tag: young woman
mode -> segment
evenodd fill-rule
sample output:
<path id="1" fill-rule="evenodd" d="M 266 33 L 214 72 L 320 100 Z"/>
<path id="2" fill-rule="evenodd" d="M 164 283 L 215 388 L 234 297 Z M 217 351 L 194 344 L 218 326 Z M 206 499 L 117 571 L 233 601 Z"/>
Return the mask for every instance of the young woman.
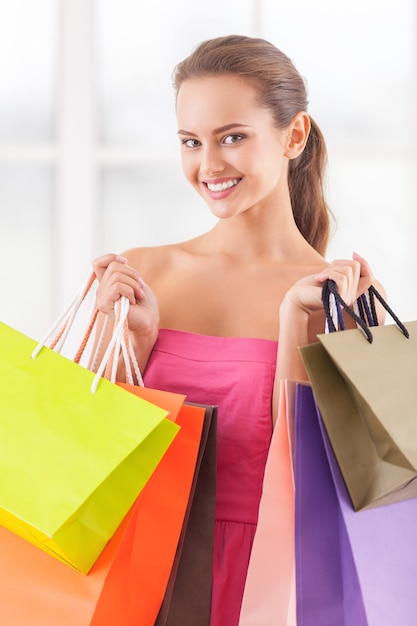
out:
<path id="1" fill-rule="evenodd" d="M 320 291 L 326 278 L 334 279 L 344 300 L 351 304 L 374 280 L 367 262 L 355 253 L 352 259 L 327 262 L 324 257 L 329 235 L 329 214 L 322 188 L 326 151 L 321 132 L 308 113 L 305 83 L 288 57 L 266 40 L 231 35 L 204 42 L 174 70 L 178 132 L 184 175 L 218 220 L 212 230 L 186 242 L 157 247 L 131 249 L 122 255 L 106 254 L 93 263 L 99 282 L 97 301 L 101 313 L 113 316 L 114 302 L 123 294 L 131 303 L 128 320 L 131 337 L 146 385 L 187 394 L 188 401 L 218 405 L 217 497 L 211 626 L 237 626 L 251 548 L 256 526 L 264 469 L 275 416 L 280 379 L 307 379 L 297 347 L 316 340 L 316 334 L 325 330 Z"/>

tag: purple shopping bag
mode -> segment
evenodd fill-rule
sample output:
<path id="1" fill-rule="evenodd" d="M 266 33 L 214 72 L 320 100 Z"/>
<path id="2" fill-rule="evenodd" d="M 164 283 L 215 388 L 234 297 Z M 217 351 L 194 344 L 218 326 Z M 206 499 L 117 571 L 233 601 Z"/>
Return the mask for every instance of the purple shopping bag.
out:
<path id="1" fill-rule="evenodd" d="M 417 540 L 417 498 L 359 512 L 354 511 L 317 408 L 312 390 L 309 385 L 298 385 L 296 399 L 295 450 L 295 541 L 298 626 L 415 626 L 417 622 Z"/>
<path id="2" fill-rule="evenodd" d="M 310 385 L 298 384 L 296 394 L 295 419 L 295 447 L 294 462 L 295 484 L 295 539 L 297 622 L 298 626 L 368 626 L 354 560 L 338 503 L 320 429 L 314 397 Z"/>

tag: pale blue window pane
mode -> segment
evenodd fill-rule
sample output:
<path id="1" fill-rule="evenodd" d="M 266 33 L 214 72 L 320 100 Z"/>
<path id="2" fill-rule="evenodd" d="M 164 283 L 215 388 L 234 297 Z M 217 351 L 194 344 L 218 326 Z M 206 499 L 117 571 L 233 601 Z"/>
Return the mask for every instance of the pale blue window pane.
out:
<path id="1" fill-rule="evenodd" d="M 57 71 L 58 2 L 54 0 L 3 0 L 0 5 L 0 143 L 21 143 L 46 142 L 53 139 L 55 118 L 55 98 Z"/>
<path id="2" fill-rule="evenodd" d="M 134 0 L 100 0 L 95 3 L 96 29 L 96 64 L 98 76 L 99 132 L 101 141 L 107 144 L 135 145 L 148 152 L 159 153 L 175 149 L 175 136 L 174 99 L 171 83 L 171 74 L 175 64 L 190 53 L 192 48 L 201 40 L 235 32 L 250 34 L 254 8 L 252 1 L 232 0 L 228 2 L 216 0 L 206 3 L 185 0 L 179 4 L 170 0 L 157 0 L 145 3 Z"/>
<path id="3" fill-rule="evenodd" d="M 10 165 L 0 164 L 0 250 L 1 254 L 0 275 L 1 292 L 0 305 L 0 320 L 39 340 L 51 323 L 50 308 L 52 285 L 52 263 L 53 253 L 51 249 L 52 231 L 53 172 L 51 166 L 39 165 Z"/>
<path id="4" fill-rule="evenodd" d="M 177 167 L 169 163 L 154 163 L 150 162 L 139 166 L 108 168 L 104 169 L 101 176 L 100 219 L 101 228 L 99 244 L 99 252 L 120 252 L 128 248 L 146 245 L 158 245 L 180 241 L 199 234 L 214 225 L 214 219 L 203 201 L 186 182 Z"/>

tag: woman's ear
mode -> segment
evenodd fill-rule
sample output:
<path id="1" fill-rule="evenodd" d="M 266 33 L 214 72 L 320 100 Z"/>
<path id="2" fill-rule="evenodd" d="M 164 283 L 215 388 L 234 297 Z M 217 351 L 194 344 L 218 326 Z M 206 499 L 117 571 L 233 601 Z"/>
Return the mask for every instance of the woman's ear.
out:
<path id="1" fill-rule="evenodd" d="M 305 112 L 299 112 L 293 118 L 288 128 L 287 145 L 284 155 L 291 160 L 297 158 L 303 151 L 309 135 L 311 124 L 309 115 Z"/>

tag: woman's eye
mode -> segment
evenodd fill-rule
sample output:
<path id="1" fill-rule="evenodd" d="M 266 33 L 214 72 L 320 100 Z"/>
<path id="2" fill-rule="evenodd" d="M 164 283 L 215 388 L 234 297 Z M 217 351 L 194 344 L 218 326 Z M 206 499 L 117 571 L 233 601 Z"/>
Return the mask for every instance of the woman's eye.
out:
<path id="1" fill-rule="evenodd" d="M 184 139 L 182 142 L 182 144 L 188 147 L 193 148 L 197 147 L 201 145 L 199 141 L 196 139 Z"/>
<path id="2" fill-rule="evenodd" d="M 224 138 L 224 143 L 228 144 L 232 144 L 237 143 L 243 139 L 245 137 L 241 134 L 232 134 L 234 135 L 229 135 Z"/>

